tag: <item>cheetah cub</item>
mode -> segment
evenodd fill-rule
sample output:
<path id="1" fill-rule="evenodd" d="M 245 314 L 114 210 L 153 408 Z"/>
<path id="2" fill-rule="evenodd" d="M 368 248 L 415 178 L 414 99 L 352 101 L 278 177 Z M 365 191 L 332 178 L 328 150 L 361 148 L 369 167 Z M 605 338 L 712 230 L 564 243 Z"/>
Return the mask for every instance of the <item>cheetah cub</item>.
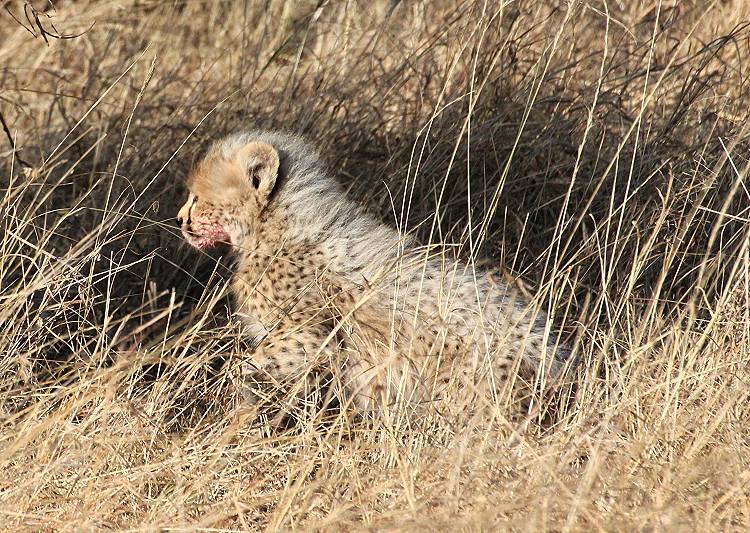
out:
<path id="1" fill-rule="evenodd" d="M 456 378 L 477 382 L 478 376 L 490 377 L 495 394 L 515 381 L 542 384 L 558 380 L 569 365 L 569 351 L 548 338 L 545 317 L 533 311 L 515 290 L 487 273 L 450 257 L 445 247 L 418 247 L 413 238 L 383 224 L 354 204 L 328 172 L 316 152 L 300 137 L 280 132 L 254 131 L 231 135 L 213 145 L 188 177 L 189 196 L 176 217 L 186 240 L 200 251 L 224 242 L 230 245 L 237 262 L 230 286 L 237 313 L 256 349 L 243 365 L 243 383 L 288 383 L 313 376 L 333 376 L 339 398 L 365 414 L 377 414 L 396 405 L 415 406 L 438 400 Z"/>

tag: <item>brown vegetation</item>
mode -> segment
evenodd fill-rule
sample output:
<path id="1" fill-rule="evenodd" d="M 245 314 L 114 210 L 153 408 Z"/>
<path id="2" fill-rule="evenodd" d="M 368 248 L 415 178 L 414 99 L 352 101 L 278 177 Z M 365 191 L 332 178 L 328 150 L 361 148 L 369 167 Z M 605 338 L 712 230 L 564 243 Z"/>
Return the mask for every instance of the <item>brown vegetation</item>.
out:
<path id="1" fill-rule="evenodd" d="M 750 316 L 748 65 L 750 22 L 744 1 L 457 1 L 307 2 L 67 1 L 3 2 L 0 29 L 0 192 L 0 524 L 10 530 L 66 530 L 94 528 L 319 529 L 619 530 L 650 529 L 747 530 L 750 526 Z M 182 245 L 173 217 L 184 193 L 183 177 L 209 140 L 244 127 L 277 127 L 305 133 L 316 143 L 351 195 L 390 222 L 417 231 L 423 241 L 442 239 L 461 246 L 461 255 L 501 265 L 578 340 L 583 363 L 575 400 L 551 421 L 510 419 L 502 402 L 478 409 L 467 398 L 460 415 L 413 422 L 357 423 L 343 413 L 304 417 L 287 431 L 274 430 L 236 400 L 231 378 L 244 351 L 226 318 L 226 259 L 200 255 Z"/>

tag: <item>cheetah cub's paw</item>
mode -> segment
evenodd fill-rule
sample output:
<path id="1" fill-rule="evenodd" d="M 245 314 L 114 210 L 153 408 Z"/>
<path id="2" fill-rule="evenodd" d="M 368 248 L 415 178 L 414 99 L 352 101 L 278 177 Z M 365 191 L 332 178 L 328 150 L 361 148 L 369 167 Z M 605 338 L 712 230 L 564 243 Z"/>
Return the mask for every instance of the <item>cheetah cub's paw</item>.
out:
<path id="1" fill-rule="evenodd" d="M 249 347 L 253 350 L 257 349 L 269 333 L 263 324 L 258 320 L 248 316 L 239 314 L 237 315 L 241 320 L 241 328 L 240 335 L 243 340 L 248 343 Z"/>
<path id="2" fill-rule="evenodd" d="M 267 380 L 260 380 L 257 368 L 249 362 L 243 362 L 240 373 L 240 379 L 237 385 L 242 401 L 249 406 L 258 406 L 271 403 L 274 396 L 275 384 Z"/>

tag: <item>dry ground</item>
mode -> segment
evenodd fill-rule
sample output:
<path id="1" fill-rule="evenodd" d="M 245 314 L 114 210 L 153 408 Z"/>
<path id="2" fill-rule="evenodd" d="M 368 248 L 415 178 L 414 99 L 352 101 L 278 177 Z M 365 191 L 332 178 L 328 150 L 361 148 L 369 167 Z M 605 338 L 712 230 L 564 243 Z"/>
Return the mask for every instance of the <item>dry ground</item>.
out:
<path id="1" fill-rule="evenodd" d="M 611 0 L 563 1 L 306 1 L 55 0 L 30 2 L 3 1 L 0 17 L 0 330 L 0 523 L 7 530 L 169 529 L 498 530 L 750 530 L 750 319 L 748 87 L 750 28 L 744 0 L 700 1 Z M 418 231 L 421 238 L 457 243 L 463 256 L 499 264 L 578 340 L 583 362 L 575 401 L 550 421 L 511 419 L 503 404 L 479 406 L 476 399 L 462 399 L 462 415 L 365 424 L 334 413 L 325 424 L 310 416 L 286 431 L 276 431 L 236 401 L 230 379 L 243 352 L 226 319 L 227 261 L 182 247 L 172 218 L 185 191 L 181 180 L 208 140 L 243 126 L 280 127 L 306 133 L 318 146 L 351 195 L 393 224 Z"/>

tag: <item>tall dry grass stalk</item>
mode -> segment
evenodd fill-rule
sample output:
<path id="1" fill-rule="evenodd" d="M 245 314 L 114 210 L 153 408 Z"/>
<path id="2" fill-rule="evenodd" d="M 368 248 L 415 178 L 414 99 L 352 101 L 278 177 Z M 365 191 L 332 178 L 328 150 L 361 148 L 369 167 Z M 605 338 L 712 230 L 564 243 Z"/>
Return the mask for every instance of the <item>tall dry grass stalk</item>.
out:
<path id="1" fill-rule="evenodd" d="M 744 1 L 545 2 L 529 1 L 235 2 L 68 1 L 4 2 L 0 32 L 0 212 L 0 522 L 6 530 L 170 529 L 605 530 L 746 530 L 750 528 L 749 211 L 748 62 L 750 30 Z M 582 360 L 576 396 L 550 420 L 512 418 L 503 402 L 461 397 L 456 412 L 414 421 L 356 422 L 346 413 L 308 411 L 284 432 L 238 401 L 232 381 L 244 352 L 227 318 L 225 259 L 200 255 L 182 246 L 172 218 L 184 192 L 182 177 L 210 139 L 245 126 L 285 128 L 305 133 L 317 144 L 352 197 L 404 231 L 416 231 L 424 242 L 453 242 L 462 258 L 499 265 L 578 342 Z"/>

